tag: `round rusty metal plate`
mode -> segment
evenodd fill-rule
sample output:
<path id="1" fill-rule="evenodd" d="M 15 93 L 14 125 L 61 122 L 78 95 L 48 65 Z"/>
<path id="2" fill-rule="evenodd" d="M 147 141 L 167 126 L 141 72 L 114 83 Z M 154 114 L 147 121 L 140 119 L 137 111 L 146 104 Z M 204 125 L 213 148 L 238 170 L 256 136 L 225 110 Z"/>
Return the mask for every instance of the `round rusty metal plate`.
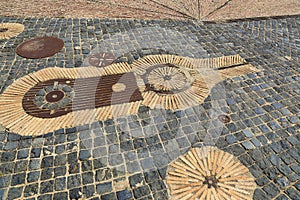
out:
<path id="1" fill-rule="evenodd" d="M 91 54 L 89 58 L 89 64 L 93 66 L 100 67 L 104 67 L 109 65 L 112 64 L 115 59 L 115 56 L 111 53 L 100 52 L 96 52 L 96 53 Z"/>
<path id="2" fill-rule="evenodd" d="M 229 123 L 231 120 L 229 116 L 224 114 L 222 114 L 218 116 L 218 119 L 223 123 Z"/>
<path id="3" fill-rule="evenodd" d="M 56 91 L 52 91 L 46 95 L 46 100 L 49 102 L 57 102 L 61 100 L 65 96 L 64 92 L 58 90 Z"/>
<path id="4" fill-rule="evenodd" d="M 35 59 L 48 57 L 53 55 L 60 51 L 63 48 L 64 44 L 63 40 L 62 40 L 58 38 L 46 36 L 47 37 L 41 37 L 32 39 L 24 42 L 20 44 L 17 48 L 16 53 L 20 56 L 27 58 Z"/>

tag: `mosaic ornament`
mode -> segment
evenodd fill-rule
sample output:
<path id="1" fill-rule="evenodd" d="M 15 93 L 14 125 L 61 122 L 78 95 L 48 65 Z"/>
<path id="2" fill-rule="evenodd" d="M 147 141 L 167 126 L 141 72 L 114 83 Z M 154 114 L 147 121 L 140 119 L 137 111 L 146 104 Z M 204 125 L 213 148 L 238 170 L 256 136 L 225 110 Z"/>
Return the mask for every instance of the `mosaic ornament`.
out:
<path id="1" fill-rule="evenodd" d="M 159 93 L 166 93 L 164 94 L 173 93 L 177 93 L 184 90 L 189 87 L 191 83 L 190 84 L 189 77 L 190 75 L 185 71 L 174 65 L 167 63 L 168 64 L 163 64 L 155 65 L 151 67 L 146 70 L 147 72 L 144 79 L 149 90 L 155 91 Z"/>
<path id="2" fill-rule="evenodd" d="M 35 94 L 34 102 L 36 106 L 41 108 L 44 109 L 54 110 L 58 108 L 63 107 L 69 104 L 72 100 L 74 96 L 74 92 L 72 88 L 69 86 L 64 84 L 60 84 L 59 85 L 57 81 L 54 81 L 54 85 L 52 86 L 47 86 L 44 88 L 38 91 L 36 95 Z"/>
<path id="3" fill-rule="evenodd" d="M 88 124 L 98 120 L 105 120 L 120 116 L 136 114 L 140 105 L 144 105 L 153 108 L 163 108 L 172 110 L 185 109 L 202 103 L 209 93 L 209 86 L 218 83 L 214 79 L 209 77 L 210 73 L 203 75 L 201 69 L 217 71 L 224 78 L 231 77 L 257 71 L 259 71 L 237 55 L 218 58 L 204 59 L 194 59 L 172 55 L 151 55 L 138 60 L 131 65 L 124 63 L 113 64 L 103 67 L 90 67 L 66 69 L 62 68 L 47 68 L 20 78 L 10 85 L 0 97 L 0 117 L 0 123 L 12 131 L 24 135 L 39 135 L 62 128 Z"/>
<path id="4" fill-rule="evenodd" d="M 115 117 L 137 113 L 139 107 L 143 99 L 137 86 L 134 74 L 132 73 L 129 65 L 124 63 L 110 65 L 104 69 L 93 67 L 64 69 L 62 68 L 48 68 L 28 75 L 16 81 L 6 89 L 0 98 L 0 115 L 0 120 L 3 125 L 11 131 L 24 135 L 40 135 L 61 128 L 68 127 L 72 127 L 93 122 L 97 120 L 104 120 Z"/>
<path id="5" fill-rule="evenodd" d="M 200 102 L 205 99 L 208 93 L 208 88 L 204 80 L 198 72 L 194 70 L 191 70 L 191 64 L 188 60 L 181 57 L 170 55 L 150 55 L 152 56 L 147 56 L 133 63 L 132 66 L 133 70 L 137 76 L 138 85 L 142 94 L 144 99 L 143 104 L 152 108 L 162 108 L 174 110 L 182 109 L 196 105 Z"/>
<path id="6" fill-rule="evenodd" d="M 24 42 L 19 45 L 16 50 L 16 53 L 20 56 L 25 58 L 36 59 L 42 58 L 49 57 L 57 53 L 63 48 L 64 44 L 63 40 L 60 39 L 55 37 L 45 36 L 46 37 L 41 37 L 32 39 Z"/>
<path id="7" fill-rule="evenodd" d="M 90 65 L 92 66 L 99 67 L 104 67 L 109 65 L 112 64 L 115 59 L 114 55 L 111 53 L 99 52 L 95 52 L 97 53 L 93 53 L 90 55 L 88 60 Z"/>
<path id="8" fill-rule="evenodd" d="M 14 37 L 18 35 L 23 32 L 24 28 L 24 25 L 17 23 L 0 23 L 0 39 L 8 39 L 12 37 Z"/>
<path id="9" fill-rule="evenodd" d="M 236 158 L 234 156 L 215 147 L 206 147 L 199 148 L 193 148 L 185 155 L 180 157 L 168 167 L 166 181 L 169 191 L 170 199 L 175 200 L 215 199 L 223 199 L 230 200 L 234 199 L 243 200 L 249 200 L 253 199 L 253 193 L 257 186 L 254 178 L 246 167 Z"/>
<path id="10" fill-rule="evenodd" d="M 138 60 L 132 64 L 133 72 L 136 74 L 139 87 L 144 99 L 143 104 L 152 108 L 162 108 L 174 110 L 183 109 L 200 104 L 209 94 L 209 85 L 213 86 L 218 82 L 214 81 L 216 73 L 220 75 L 222 79 L 228 78 L 258 71 L 258 70 L 251 65 L 247 64 L 245 60 L 238 55 L 219 57 L 220 58 L 195 59 L 172 55 L 150 55 Z M 209 70 L 215 70 L 215 74 L 211 73 L 212 78 L 201 72 Z"/>

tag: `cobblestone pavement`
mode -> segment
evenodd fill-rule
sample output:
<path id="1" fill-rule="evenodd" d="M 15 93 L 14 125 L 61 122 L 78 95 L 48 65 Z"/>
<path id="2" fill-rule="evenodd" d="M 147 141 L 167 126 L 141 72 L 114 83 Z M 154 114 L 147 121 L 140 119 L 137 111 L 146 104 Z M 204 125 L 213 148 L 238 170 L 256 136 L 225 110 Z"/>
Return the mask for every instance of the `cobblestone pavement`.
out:
<path id="1" fill-rule="evenodd" d="M 251 173 L 257 185 L 253 199 L 276 199 L 280 200 L 289 199 L 298 200 L 300 195 L 300 103 L 300 77 L 299 72 L 300 32 L 300 16 L 287 18 L 260 20 L 251 20 L 217 24 L 201 23 L 196 21 L 150 20 L 51 18 L 25 18 L 1 17 L 0 22 L 17 22 L 25 25 L 24 33 L 8 40 L 0 40 L 1 93 L 18 78 L 45 68 L 54 67 L 71 68 L 88 66 L 88 56 L 94 52 L 108 52 L 114 54 L 117 62 L 131 62 L 147 55 L 158 54 L 173 54 L 195 58 L 211 58 L 238 54 L 261 71 L 234 78 L 229 78 L 213 87 L 209 95 L 202 104 L 183 110 L 173 111 L 161 109 L 153 109 L 143 106 L 139 108 L 139 114 L 101 121 L 90 124 L 62 129 L 38 137 L 22 136 L 4 129 L 0 134 L 0 199 L 101 199 L 105 200 L 146 199 L 168 200 L 169 194 L 165 181 L 168 165 L 193 147 L 214 146 L 235 156 Z M 16 46 L 27 39 L 45 35 L 49 35 L 62 38 L 66 46 L 57 54 L 48 58 L 32 60 L 15 55 Z M 223 113 L 232 119 L 227 123 L 220 122 L 219 117 Z"/>

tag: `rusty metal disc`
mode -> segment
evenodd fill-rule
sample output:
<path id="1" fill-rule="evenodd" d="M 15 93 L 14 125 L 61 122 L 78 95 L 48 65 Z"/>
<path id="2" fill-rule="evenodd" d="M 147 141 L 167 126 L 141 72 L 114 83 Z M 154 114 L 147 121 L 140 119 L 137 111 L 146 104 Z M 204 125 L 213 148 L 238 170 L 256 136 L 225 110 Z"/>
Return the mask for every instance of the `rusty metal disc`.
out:
<path id="1" fill-rule="evenodd" d="M 45 99 L 49 102 L 57 102 L 61 100 L 65 96 L 64 92 L 58 90 L 56 91 L 52 91 L 46 95 Z"/>
<path id="2" fill-rule="evenodd" d="M 41 37 L 32 39 L 24 42 L 19 45 L 16 50 L 16 53 L 20 56 L 27 58 L 35 59 L 48 57 L 53 55 L 60 51 L 63 48 L 64 44 L 63 40 L 62 40 L 58 38 L 47 36 L 43 37 Z"/>
<path id="3" fill-rule="evenodd" d="M 89 64 L 93 66 L 100 67 L 104 67 L 109 65 L 112 64 L 115 59 L 115 56 L 111 53 L 101 52 L 97 52 L 92 54 L 91 54 L 89 58 Z"/>
<path id="4" fill-rule="evenodd" d="M 229 116 L 224 114 L 222 114 L 218 116 L 218 119 L 223 123 L 229 123 L 231 120 Z"/>

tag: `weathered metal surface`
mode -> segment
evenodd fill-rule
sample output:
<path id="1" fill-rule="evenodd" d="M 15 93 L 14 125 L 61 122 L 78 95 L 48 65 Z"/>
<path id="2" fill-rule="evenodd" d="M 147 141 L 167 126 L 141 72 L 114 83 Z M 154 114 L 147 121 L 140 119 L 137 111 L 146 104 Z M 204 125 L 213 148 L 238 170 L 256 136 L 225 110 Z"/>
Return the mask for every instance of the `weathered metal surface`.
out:
<path id="1" fill-rule="evenodd" d="M 46 36 L 47 37 L 41 37 L 32 39 L 24 42 L 20 44 L 17 48 L 16 53 L 20 56 L 24 57 L 25 58 L 35 59 L 49 57 L 55 54 L 61 50 L 63 48 L 64 44 L 63 40 L 62 40 L 58 38 Z"/>
<path id="2" fill-rule="evenodd" d="M 22 103 L 24 110 L 30 115 L 41 118 L 51 118 L 61 116 L 73 111 L 97 108 L 125 103 L 128 103 L 143 100 L 140 92 L 138 89 L 133 73 L 129 73 L 125 74 L 116 74 L 99 77 L 84 78 L 75 80 L 65 79 L 55 79 L 39 83 L 28 91 L 24 96 Z M 75 95 L 68 94 L 69 92 L 63 89 L 67 87 L 61 88 L 55 87 L 55 85 L 67 85 L 74 90 Z M 117 84 L 123 84 L 127 87 L 123 90 L 117 92 L 112 89 Z M 39 100 L 40 96 L 42 103 L 34 103 L 35 99 Z M 45 91 L 44 94 L 39 96 L 40 91 Z M 95 85 L 96 82 L 96 88 L 90 87 L 91 85 Z M 47 91 L 50 86 L 52 88 Z"/>
<path id="3" fill-rule="evenodd" d="M 92 54 L 91 55 L 89 58 L 89 64 L 93 66 L 100 67 L 104 67 L 109 65 L 115 60 L 115 56 L 114 55 L 110 53 L 101 52 L 97 52 Z"/>

